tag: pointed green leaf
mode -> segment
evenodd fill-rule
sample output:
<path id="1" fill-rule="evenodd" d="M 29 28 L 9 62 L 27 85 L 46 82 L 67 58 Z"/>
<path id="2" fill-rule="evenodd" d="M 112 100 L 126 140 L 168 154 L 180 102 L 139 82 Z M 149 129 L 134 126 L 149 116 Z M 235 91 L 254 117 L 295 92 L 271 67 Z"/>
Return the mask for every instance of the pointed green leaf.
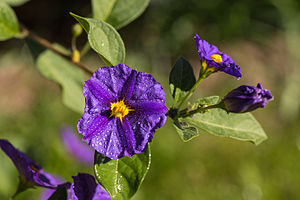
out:
<path id="1" fill-rule="evenodd" d="M 62 86 L 62 92 L 63 103 L 67 106 L 74 111 L 79 113 L 83 113 L 85 103 L 84 98 L 82 91 L 85 78 L 82 70 L 78 68 L 62 57 L 48 50 L 42 53 L 41 53 L 37 60 L 37 67 L 43 76 L 58 83 Z"/>
<path id="2" fill-rule="evenodd" d="M 248 113 L 240 114 L 228 113 L 222 109 L 211 109 L 207 112 L 203 113 L 198 113 L 190 117 L 180 119 L 181 121 L 186 123 L 190 126 L 194 126 L 199 129 L 204 130 L 212 134 L 219 136 L 231 138 L 244 141 L 249 141 L 254 143 L 257 145 L 267 139 L 267 137 L 264 131 L 258 121 L 254 118 L 252 114 Z M 215 96 L 201 99 L 192 107 L 196 108 L 200 104 L 204 104 L 211 105 L 215 104 L 219 102 L 219 98 Z"/>
<path id="3" fill-rule="evenodd" d="M 93 18 L 103 20 L 110 24 L 117 29 L 119 29 L 125 26 L 134 20 L 142 14 L 148 5 L 150 1 L 151 0 L 92 0 L 93 14 Z"/>
<path id="4" fill-rule="evenodd" d="M 70 14 L 80 23 L 87 33 L 88 37 L 89 43 L 92 49 L 96 51 L 107 65 L 116 65 L 120 63 L 124 63 L 125 59 L 125 47 L 123 42 L 120 36 L 116 30 L 110 25 L 101 20 L 86 18 L 81 17 L 72 13 Z"/>
<path id="5" fill-rule="evenodd" d="M 9 7 L 5 2 L 1 1 L 0 2 L 0 41 L 3 41 L 9 39 L 13 37 L 20 37 L 21 34 L 19 32 L 18 21 L 16 16 L 12 8 Z"/>
<path id="6" fill-rule="evenodd" d="M 185 58 L 181 57 L 176 61 L 176 62 L 172 69 L 170 73 L 169 82 L 171 93 L 174 99 L 175 104 L 176 104 L 182 100 L 189 91 L 194 85 L 196 82 L 192 66 L 190 64 Z"/>
<path id="7" fill-rule="evenodd" d="M 106 157 L 99 153 L 95 152 L 95 162 L 94 166 L 95 174 L 97 180 L 106 190 L 109 193 L 113 200 L 126 200 L 131 198 L 136 192 L 139 188 L 145 177 L 149 169 L 151 161 L 151 154 L 150 147 L 149 143 L 146 152 L 140 154 L 136 154 L 130 158 L 131 157 L 124 157 L 120 159 L 112 160 Z"/>

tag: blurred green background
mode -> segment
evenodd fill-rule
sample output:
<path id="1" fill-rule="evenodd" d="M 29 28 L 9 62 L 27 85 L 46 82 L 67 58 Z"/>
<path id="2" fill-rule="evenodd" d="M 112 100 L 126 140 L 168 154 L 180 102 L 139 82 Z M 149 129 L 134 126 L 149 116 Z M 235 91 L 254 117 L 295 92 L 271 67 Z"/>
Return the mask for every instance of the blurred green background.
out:
<path id="1" fill-rule="evenodd" d="M 260 122 L 268 135 L 269 139 L 258 146 L 248 143 L 217 137 L 204 132 L 198 137 L 186 144 L 181 141 L 172 125 L 171 120 L 155 134 L 152 146 L 152 166 L 141 188 L 132 199 L 136 200 L 171 199 L 243 199 L 247 200 L 272 199 L 300 199 L 300 117 L 299 113 L 300 91 L 300 50 L 300 2 L 296 0 L 185 0 L 152 0 L 145 13 L 134 22 L 120 30 L 127 50 L 127 64 L 141 71 L 152 73 L 165 89 L 168 105 L 172 104 L 168 87 L 168 74 L 177 57 L 184 55 L 193 65 L 196 75 L 199 71 L 199 60 L 193 36 L 197 33 L 203 38 L 216 45 L 230 56 L 241 66 L 243 78 L 239 81 L 221 72 L 211 76 L 201 84 L 193 98 L 214 95 L 222 96 L 232 89 L 243 84 L 255 85 L 259 82 L 273 93 L 274 99 L 265 109 L 258 110 L 253 113 Z M 10 40 L 0 43 L 0 138 L 8 139 L 18 148 L 43 167 L 45 171 L 58 175 L 69 181 L 78 171 L 92 173 L 92 166 L 84 166 L 66 151 L 60 138 L 59 129 L 63 124 L 69 124 L 75 129 L 80 115 L 71 111 L 62 104 L 60 86 L 43 78 L 35 68 L 34 62 L 26 45 L 23 40 Z M 14 8 L 20 21 L 35 32 L 51 41 L 61 43 L 70 49 L 71 27 L 75 20 L 67 13 L 71 11 L 86 16 L 90 16 L 90 1 L 68 0 L 63 1 L 57 0 L 32 0 L 25 4 Z M 0 151 L 0 199 L 8 199 L 16 190 L 18 179 L 16 169 L 4 153 Z M 92 51 L 81 61 L 95 69 L 100 66 L 100 58 Z M 42 189 L 30 189 L 22 194 L 16 199 L 38 199 Z M 83 34 L 78 43 L 82 45 L 86 39 Z"/>

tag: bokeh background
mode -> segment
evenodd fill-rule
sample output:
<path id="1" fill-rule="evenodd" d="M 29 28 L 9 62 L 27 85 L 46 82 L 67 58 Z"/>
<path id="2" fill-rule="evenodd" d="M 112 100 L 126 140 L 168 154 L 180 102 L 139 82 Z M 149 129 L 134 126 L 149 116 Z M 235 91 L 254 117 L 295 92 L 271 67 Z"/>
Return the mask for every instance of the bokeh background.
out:
<path id="1" fill-rule="evenodd" d="M 215 95 L 223 96 L 232 89 L 243 84 L 255 85 L 259 82 L 273 93 L 274 99 L 266 108 L 252 112 L 260 122 L 268 135 L 269 139 L 258 146 L 252 144 L 214 136 L 204 132 L 198 137 L 187 143 L 181 141 L 172 125 L 171 120 L 156 133 L 152 145 L 152 166 L 141 188 L 132 199 L 136 200 L 171 199 L 204 199 L 259 200 L 300 199 L 300 117 L 299 113 L 300 93 L 300 61 L 300 2 L 296 0 L 196 0 L 152 0 L 142 17 L 120 30 L 127 50 L 126 63 L 140 71 L 152 73 L 165 89 L 168 105 L 172 105 L 168 85 L 168 74 L 177 57 L 184 55 L 192 64 L 197 75 L 200 65 L 193 36 L 197 33 L 203 38 L 216 45 L 230 56 L 241 66 L 243 78 L 239 80 L 220 72 L 211 76 L 201 84 L 193 98 Z M 14 39 L 0 43 L 0 137 L 10 140 L 16 147 L 25 152 L 48 172 L 55 174 L 69 181 L 78 171 L 93 173 L 92 166 L 84 165 L 67 152 L 61 140 L 59 129 L 62 125 L 68 124 L 75 129 L 80 115 L 71 111 L 62 104 L 60 86 L 43 78 L 36 69 L 33 59 L 24 41 Z M 70 0 L 31 0 L 25 4 L 14 8 L 20 21 L 39 35 L 53 42 L 61 43 L 70 49 L 71 33 L 70 29 L 75 20 L 67 13 L 71 11 L 84 16 L 90 16 L 91 10 L 90 1 Z M 0 155 L 0 199 L 8 199 L 16 190 L 18 180 L 17 170 L 1 150 Z M 94 70 L 101 65 L 100 58 L 91 51 L 81 60 Z M 27 190 L 15 199 L 39 199 L 41 188 Z M 87 37 L 83 34 L 77 44 L 82 46 Z"/>

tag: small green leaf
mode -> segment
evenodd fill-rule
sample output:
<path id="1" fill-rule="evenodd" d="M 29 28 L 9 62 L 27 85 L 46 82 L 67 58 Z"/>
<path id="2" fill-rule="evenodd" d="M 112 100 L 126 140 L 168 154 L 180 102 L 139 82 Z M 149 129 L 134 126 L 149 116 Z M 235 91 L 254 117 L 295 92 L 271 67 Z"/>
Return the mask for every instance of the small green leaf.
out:
<path id="1" fill-rule="evenodd" d="M 189 141 L 195 137 L 197 137 L 199 134 L 197 128 L 193 127 L 195 126 L 190 126 L 189 124 L 185 122 L 182 119 L 178 118 L 180 119 L 175 119 L 174 124 L 173 124 L 176 129 L 177 132 L 182 140 L 185 142 Z"/>
<path id="2" fill-rule="evenodd" d="M 203 113 L 198 113 L 190 117 L 182 119 L 181 118 L 182 122 L 185 122 L 191 126 L 194 126 L 199 129 L 204 130 L 212 134 L 219 136 L 231 138 L 244 141 L 249 141 L 254 143 L 257 145 L 267 139 L 267 137 L 264 131 L 257 120 L 253 116 L 252 114 L 248 113 L 240 114 L 228 113 L 222 109 L 215 108 L 217 109 L 211 109 L 207 112 Z M 219 102 L 219 98 L 215 96 L 211 97 L 205 98 L 199 100 L 193 107 L 196 108 L 199 104 L 203 104 L 210 105 L 216 104 Z"/>
<path id="3" fill-rule="evenodd" d="M 65 187 L 61 187 L 63 188 L 58 188 L 50 197 L 48 200 L 67 200 L 67 192 Z"/>
<path id="4" fill-rule="evenodd" d="M 92 0 L 93 14 L 94 19 L 99 19 L 105 21 L 110 24 L 117 29 L 119 29 L 125 26 L 134 20 L 142 14 L 148 5 L 150 1 L 151 0 Z"/>
<path id="5" fill-rule="evenodd" d="M 94 166 L 95 174 L 97 180 L 109 193 L 113 200 L 127 200 L 131 198 L 136 192 L 139 188 L 145 177 L 150 167 L 151 159 L 151 155 L 150 146 L 149 143 L 146 152 L 140 154 L 136 154 L 130 158 L 131 157 L 124 157 L 120 159 L 112 160 L 106 157 L 99 153 L 95 152 L 95 162 Z"/>
<path id="6" fill-rule="evenodd" d="M 192 87 L 193 87 L 196 82 L 192 66 L 190 64 L 185 58 L 181 57 L 176 61 L 176 62 L 172 69 L 170 73 L 169 82 L 171 93 L 174 99 L 174 104 L 176 104 L 182 100 Z"/>
<path id="7" fill-rule="evenodd" d="M 92 49 L 96 51 L 107 65 L 116 65 L 120 63 L 124 63 L 125 59 L 125 47 L 123 42 L 120 36 L 116 30 L 110 25 L 101 20 L 86 18 L 81 17 L 72 13 L 70 13 L 82 26 L 85 30 L 87 32 L 88 36 L 89 43 Z"/>
<path id="8" fill-rule="evenodd" d="M 3 41 L 9 39 L 13 37 L 20 37 L 21 34 L 19 32 L 18 21 L 16 16 L 12 8 L 9 7 L 5 2 L 1 1 L 0 2 L 0 41 Z"/>
<path id="9" fill-rule="evenodd" d="M 58 83 L 62 86 L 63 93 L 62 96 L 64 104 L 74 111 L 79 113 L 83 113 L 85 103 L 84 102 L 84 97 L 82 93 L 85 78 L 83 72 L 78 68 L 62 57 L 48 50 L 42 53 L 41 53 L 37 60 L 37 67 L 43 76 Z"/>
<path id="10" fill-rule="evenodd" d="M 30 0 L 4 0 L 6 3 L 12 6 L 20 6 L 29 1 Z"/>

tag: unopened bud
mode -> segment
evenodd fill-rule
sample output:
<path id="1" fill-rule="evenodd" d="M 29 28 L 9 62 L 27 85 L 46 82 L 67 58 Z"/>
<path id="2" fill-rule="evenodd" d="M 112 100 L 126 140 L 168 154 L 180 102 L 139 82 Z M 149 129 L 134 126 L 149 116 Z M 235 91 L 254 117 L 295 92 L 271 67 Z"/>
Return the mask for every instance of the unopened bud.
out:
<path id="1" fill-rule="evenodd" d="M 82 28 L 80 24 L 77 23 L 73 25 L 72 29 L 72 33 L 74 37 L 76 37 L 80 36 L 82 32 Z"/>

